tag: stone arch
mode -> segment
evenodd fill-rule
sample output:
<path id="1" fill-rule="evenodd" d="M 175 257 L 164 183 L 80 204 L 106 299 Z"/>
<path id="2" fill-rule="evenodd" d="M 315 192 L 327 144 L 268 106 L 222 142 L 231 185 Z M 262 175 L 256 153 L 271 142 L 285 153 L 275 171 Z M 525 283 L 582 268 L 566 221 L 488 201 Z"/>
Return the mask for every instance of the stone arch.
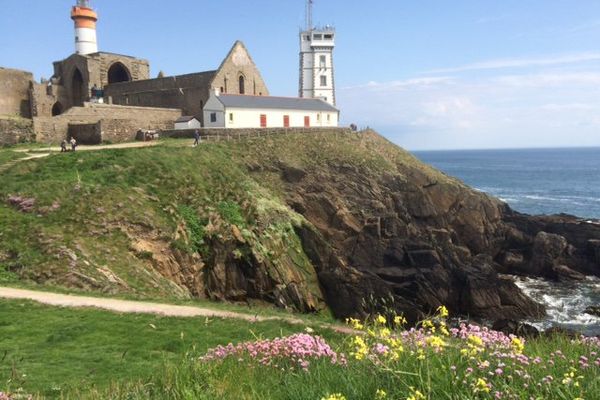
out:
<path id="1" fill-rule="evenodd" d="M 62 104 L 61 103 L 57 101 L 52 107 L 52 116 L 57 116 L 61 114 L 62 114 L 64 109 Z"/>
<path id="2" fill-rule="evenodd" d="M 239 94 L 245 94 L 245 78 L 243 74 L 240 74 L 238 79 L 239 85 Z"/>
<path id="3" fill-rule="evenodd" d="M 109 84 L 121 82 L 127 82 L 131 81 L 131 75 L 127 67 L 120 62 L 114 62 L 108 70 L 108 82 Z"/>
<path id="4" fill-rule="evenodd" d="M 84 83 L 83 75 L 79 69 L 80 68 L 75 68 L 72 76 L 71 83 L 72 105 L 75 106 L 82 106 L 86 98 L 86 91 Z"/>

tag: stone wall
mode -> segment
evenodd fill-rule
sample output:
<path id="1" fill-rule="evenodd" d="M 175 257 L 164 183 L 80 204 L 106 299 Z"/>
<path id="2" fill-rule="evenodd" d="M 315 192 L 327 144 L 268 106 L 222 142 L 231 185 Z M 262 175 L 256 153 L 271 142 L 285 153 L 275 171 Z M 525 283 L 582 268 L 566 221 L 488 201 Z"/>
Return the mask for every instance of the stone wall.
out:
<path id="1" fill-rule="evenodd" d="M 33 132 L 32 122 L 31 120 L 18 117 L 13 117 L 9 118 L 0 118 L 0 146 L 4 146 L 35 141 L 35 136 Z"/>
<path id="2" fill-rule="evenodd" d="M 86 103 L 84 107 L 73 107 L 63 114 L 55 117 L 34 117 L 34 128 L 39 142 L 50 143 L 58 143 L 68 136 L 70 126 L 100 123 L 101 136 L 103 141 L 119 142 L 133 140 L 138 129 L 158 129 L 173 128 L 175 120 L 181 116 L 181 111 L 174 109 L 124 106 Z"/>
<path id="3" fill-rule="evenodd" d="M 96 123 L 88 124 L 68 124 L 68 138 L 72 137 L 76 139 L 77 143 L 87 145 L 96 145 L 102 143 L 102 139 L 100 127 L 100 122 Z"/>
<path id="4" fill-rule="evenodd" d="M 202 139 L 211 141 L 226 140 L 235 140 L 276 135 L 295 134 L 313 134 L 317 133 L 336 134 L 344 134 L 353 132 L 350 128 L 340 127 L 314 127 L 310 128 L 241 128 L 237 129 L 221 128 L 203 128 L 199 129 L 200 133 Z M 167 138 L 193 138 L 195 129 L 177 130 L 162 130 L 159 136 Z"/>
<path id="5" fill-rule="evenodd" d="M 131 82 L 123 82 L 110 85 L 105 88 L 105 99 L 113 104 L 152 107 L 178 108 L 182 110 L 184 115 L 193 115 L 201 119 L 202 115 L 202 109 L 210 94 L 210 84 L 215 74 L 214 70 L 206 72 Z"/>
<path id="6" fill-rule="evenodd" d="M 10 69 L 0 68 L 0 115 L 5 115 L 20 116 L 26 118 L 30 118 L 29 88 L 33 78 L 32 73 L 25 71 Z"/>

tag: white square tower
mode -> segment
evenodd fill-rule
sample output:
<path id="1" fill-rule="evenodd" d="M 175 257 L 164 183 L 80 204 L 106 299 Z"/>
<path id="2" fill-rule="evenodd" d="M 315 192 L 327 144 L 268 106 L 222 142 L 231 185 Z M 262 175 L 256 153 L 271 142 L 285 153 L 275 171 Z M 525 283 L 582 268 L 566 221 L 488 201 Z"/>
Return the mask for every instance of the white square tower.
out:
<path id="1" fill-rule="evenodd" d="M 300 33 L 300 52 L 299 97 L 306 98 L 319 98 L 335 106 L 336 102 L 335 95 L 335 88 L 333 54 L 333 50 L 335 46 L 335 28 L 328 26 L 321 28 L 316 28 L 312 26 L 312 0 L 307 0 L 307 26 L 306 30 Z"/>

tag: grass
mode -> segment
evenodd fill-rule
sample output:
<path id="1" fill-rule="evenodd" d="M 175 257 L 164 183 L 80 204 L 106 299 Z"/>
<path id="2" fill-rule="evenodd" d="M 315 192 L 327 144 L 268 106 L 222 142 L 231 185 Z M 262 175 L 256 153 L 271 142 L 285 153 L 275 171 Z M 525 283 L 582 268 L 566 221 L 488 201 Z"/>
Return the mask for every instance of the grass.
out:
<path id="1" fill-rule="evenodd" d="M 65 287 L 118 296 L 179 301 L 189 298 L 189 288 L 175 285 L 156 263 L 152 253 L 181 251 L 189 255 L 199 254 L 206 265 L 213 255 L 212 248 L 235 246 L 234 257 L 241 264 L 254 265 L 258 261 L 269 265 L 269 274 L 305 282 L 304 289 L 316 299 L 322 298 L 313 266 L 304 252 L 294 228 L 307 222 L 285 204 L 286 183 L 276 171 L 283 164 L 305 169 L 328 168 L 329 164 L 354 166 L 366 174 L 377 175 L 394 167 L 394 163 L 417 163 L 409 154 L 390 145 L 380 137 L 354 134 L 328 135 L 315 133 L 311 135 L 285 135 L 235 142 L 206 143 L 196 148 L 182 147 L 183 141 L 166 140 L 156 147 L 131 149 L 106 149 L 101 151 L 55 154 L 43 159 L 22 161 L 0 174 L 0 278 L 3 283 L 33 282 L 50 287 Z M 14 194 L 36 199 L 36 209 L 31 213 L 23 213 L 3 200 Z M 135 248 L 139 239 L 149 243 L 156 248 Z M 3 148 L 0 157 L 13 157 L 16 153 Z M 116 284 L 105 276 L 107 270 L 122 283 Z"/>
<path id="2" fill-rule="evenodd" d="M 595 399 L 600 390 L 600 340 L 592 339 L 587 342 L 562 336 L 542 337 L 525 341 L 473 326 L 465 326 L 443 334 L 443 319 L 436 317 L 421 324 L 416 331 L 407 332 L 400 328 L 390 330 L 391 325 L 372 323 L 363 328 L 365 334 L 352 337 L 325 336 L 338 356 L 343 352 L 347 355 L 347 363 L 335 364 L 322 355 L 302 356 L 310 363 L 303 370 L 290 354 L 306 354 L 304 346 L 292 347 L 279 357 L 271 350 L 266 351 L 267 365 L 248 353 L 234 353 L 230 356 L 217 356 L 216 360 L 199 360 L 205 353 L 203 349 L 193 348 L 181 358 L 165 361 L 162 373 L 146 379 L 129 379 L 115 383 L 107 388 L 75 390 L 65 398 L 98 399 L 215 399 L 256 400 L 260 399 L 289 400 L 321 399 L 332 400 L 370 399 L 435 400 L 532 399 L 555 400 Z M 275 349 L 279 346 L 263 342 L 260 347 Z M 386 346 L 380 351 L 377 344 Z"/>
<path id="3" fill-rule="evenodd" d="M 234 341 L 251 340 L 256 337 L 268 338 L 300 331 L 305 327 L 278 322 L 249 323 L 237 320 L 194 318 L 171 318 L 139 314 L 118 314 L 92 309 L 69 309 L 48 307 L 31 302 L 1 300 L 0 308 L 0 390 L 14 391 L 18 388 L 23 388 L 25 392 L 49 398 L 58 398 L 69 393 L 103 391 L 115 384 L 131 381 L 148 380 L 163 374 L 165 365 L 176 365 L 192 347 L 201 353 L 216 345 Z M 326 329 L 323 334 L 330 337 L 335 335 Z"/>

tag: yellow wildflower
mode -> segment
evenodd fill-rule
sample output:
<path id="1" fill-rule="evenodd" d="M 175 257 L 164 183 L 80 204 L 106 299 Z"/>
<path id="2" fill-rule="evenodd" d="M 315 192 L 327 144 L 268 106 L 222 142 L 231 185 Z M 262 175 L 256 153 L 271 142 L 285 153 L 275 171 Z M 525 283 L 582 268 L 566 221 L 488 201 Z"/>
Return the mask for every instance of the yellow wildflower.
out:
<path id="1" fill-rule="evenodd" d="M 384 390 L 380 389 L 379 388 L 376 392 L 375 397 L 376 400 L 382 400 L 387 398 L 387 394 Z"/>
<path id="2" fill-rule="evenodd" d="M 490 391 L 490 387 L 489 387 L 487 382 L 482 378 L 478 378 L 477 382 L 475 383 L 474 388 L 475 392 L 481 391 L 482 392 L 489 393 Z"/>
<path id="3" fill-rule="evenodd" d="M 407 320 L 402 316 L 398 316 L 397 314 L 394 318 L 394 323 L 396 326 L 400 326 L 406 324 L 407 322 Z"/>
<path id="4" fill-rule="evenodd" d="M 436 310 L 439 317 L 444 318 L 448 317 L 449 315 L 448 309 L 443 305 L 439 307 Z"/>
<path id="5" fill-rule="evenodd" d="M 383 338 L 389 337 L 391 333 L 391 331 L 387 328 L 383 328 L 379 331 L 379 335 Z"/>
<path id="6" fill-rule="evenodd" d="M 340 393 L 333 393 L 335 394 L 331 394 L 326 397 L 321 398 L 321 400 L 346 400 L 346 397 Z"/>
<path id="7" fill-rule="evenodd" d="M 514 337 L 511 341 L 512 346 L 515 353 L 520 354 L 522 353 L 524 349 L 524 345 L 523 341 L 519 338 L 518 337 Z"/>
<path id="8" fill-rule="evenodd" d="M 369 349 L 363 338 L 359 336 L 357 336 L 353 338 L 353 343 L 355 347 L 355 351 L 351 353 L 357 360 L 361 360 L 365 358 L 369 353 Z"/>
<path id="9" fill-rule="evenodd" d="M 418 390 L 417 391 L 414 387 L 410 387 L 411 393 L 411 394 L 408 398 L 407 396 L 407 400 L 425 400 L 426 398 L 424 394 Z"/>
<path id="10" fill-rule="evenodd" d="M 350 318 L 349 317 L 346 321 L 352 328 L 358 330 L 362 330 L 364 327 L 358 319 Z"/>
<path id="11" fill-rule="evenodd" d="M 441 337 L 437 336 L 431 336 L 426 339 L 426 343 L 431 347 L 438 349 L 443 348 L 441 347 L 447 346 L 445 342 Z"/>
<path id="12" fill-rule="evenodd" d="M 385 317 L 381 315 L 378 315 L 376 319 L 376 322 L 382 325 L 385 325 L 386 323 L 387 322 Z"/>

